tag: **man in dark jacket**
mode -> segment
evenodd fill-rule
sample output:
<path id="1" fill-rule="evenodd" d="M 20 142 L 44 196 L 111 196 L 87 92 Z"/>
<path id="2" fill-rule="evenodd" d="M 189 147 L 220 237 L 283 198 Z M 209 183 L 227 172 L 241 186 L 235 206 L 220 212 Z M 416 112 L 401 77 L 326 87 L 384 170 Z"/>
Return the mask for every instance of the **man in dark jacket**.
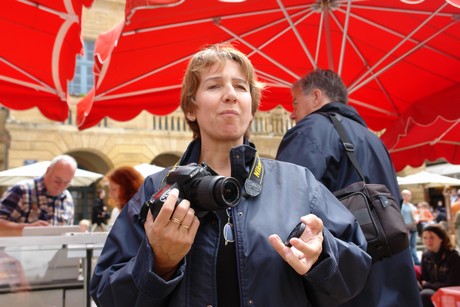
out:
<path id="1" fill-rule="evenodd" d="M 293 85 L 292 90 L 294 109 L 290 118 L 296 121 L 296 126 L 289 130 L 284 137 L 278 149 L 277 159 L 301 165 L 309 168 L 316 178 L 322 182 L 331 191 L 336 191 L 360 180 L 359 176 L 349 160 L 331 120 L 327 117 L 327 113 L 336 113 L 343 116 L 342 124 L 351 141 L 354 145 L 357 159 L 363 173 L 369 183 L 377 183 L 386 185 L 392 194 L 400 201 L 401 197 L 394 169 L 387 150 L 379 138 L 368 129 L 364 121 L 353 107 L 346 104 L 348 100 L 347 89 L 338 75 L 329 70 L 316 69 Z M 343 306 L 421 306 L 417 283 L 409 250 L 407 249 L 391 257 L 374 263 L 366 285 L 362 292 Z"/>

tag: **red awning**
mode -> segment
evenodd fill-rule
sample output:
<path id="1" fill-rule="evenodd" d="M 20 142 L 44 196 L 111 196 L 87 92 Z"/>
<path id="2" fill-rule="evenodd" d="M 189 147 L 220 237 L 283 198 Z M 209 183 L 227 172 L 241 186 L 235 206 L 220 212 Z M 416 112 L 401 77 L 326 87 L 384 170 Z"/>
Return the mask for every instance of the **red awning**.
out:
<path id="1" fill-rule="evenodd" d="M 36 106 L 49 120 L 64 121 L 68 116 L 67 91 L 67 81 L 73 78 L 75 69 L 76 55 L 82 52 L 81 25 L 81 16 L 83 4 L 89 8 L 94 0 L 23 0 L 19 1 L 3 0 L 0 5 L 0 104 L 8 108 L 18 110 L 26 110 Z"/>
<path id="2" fill-rule="evenodd" d="M 269 110 L 279 105 L 291 111 L 290 84 L 316 67 L 331 68 L 340 74 L 349 88 L 351 105 L 355 106 L 371 128 L 378 131 L 389 126 L 400 117 L 411 104 L 460 83 L 460 10 L 443 0 L 429 0 L 416 4 L 408 4 L 398 0 L 331 1 L 297 0 L 250 0 L 238 3 L 227 3 L 215 0 L 184 1 L 143 1 L 127 0 L 126 20 L 110 32 L 100 36 L 96 43 L 95 63 L 96 85 L 94 90 L 78 104 L 77 113 L 79 130 L 93 126 L 106 116 L 119 121 L 130 120 L 144 110 L 157 115 L 168 114 L 178 107 L 182 77 L 189 58 L 205 44 L 227 41 L 232 42 L 251 59 L 261 80 L 268 85 L 260 109 Z M 436 116 L 438 101 L 434 101 L 426 113 L 433 120 Z M 451 110 L 451 116 L 460 117 L 460 108 Z"/>
<path id="3" fill-rule="evenodd" d="M 407 121 L 405 131 L 398 135 L 396 142 L 389 147 L 390 154 L 392 158 L 396 171 L 399 171 L 408 165 L 414 167 L 421 166 L 426 160 L 431 161 L 435 161 L 441 157 L 448 161 L 455 164 L 460 164 L 460 119 L 454 120 L 447 120 L 439 116 L 435 121 L 428 125 L 418 124 L 412 120 Z"/>
<path id="4" fill-rule="evenodd" d="M 424 162 L 429 161 L 433 162 L 442 158 L 451 163 L 460 164 L 460 118 L 457 114 L 460 104 L 460 85 L 456 85 L 424 99 L 417 101 L 402 115 L 400 120 L 386 130 L 381 138 L 389 150 L 396 171 L 400 171 L 407 165 L 414 167 L 421 166 Z"/>

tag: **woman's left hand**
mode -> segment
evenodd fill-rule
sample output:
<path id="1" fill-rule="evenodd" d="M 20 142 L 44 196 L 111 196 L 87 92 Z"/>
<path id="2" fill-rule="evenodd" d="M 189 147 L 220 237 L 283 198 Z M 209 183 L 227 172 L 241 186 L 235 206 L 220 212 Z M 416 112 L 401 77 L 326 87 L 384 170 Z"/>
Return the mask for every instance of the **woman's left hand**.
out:
<path id="1" fill-rule="evenodd" d="M 323 234 L 323 224 L 322 220 L 313 214 L 311 214 L 301 217 L 301 221 L 305 224 L 305 229 L 300 237 L 301 238 L 292 238 L 290 241 L 292 247 L 287 247 L 278 235 L 274 234 L 269 237 L 270 242 L 274 248 L 280 255 L 297 273 L 302 275 L 306 274 L 317 261 L 322 252 Z"/>

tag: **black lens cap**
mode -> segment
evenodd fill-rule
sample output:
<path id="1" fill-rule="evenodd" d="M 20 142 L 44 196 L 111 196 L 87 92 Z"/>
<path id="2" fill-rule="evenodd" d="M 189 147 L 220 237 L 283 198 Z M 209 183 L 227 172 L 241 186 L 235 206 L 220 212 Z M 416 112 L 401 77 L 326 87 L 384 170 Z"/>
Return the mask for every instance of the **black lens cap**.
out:
<path id="1" fill-rule="evenodd" d="M 286 240 L 284 243 L 284 244 L 289 247 L 293 246 L 290 244 L 290 239 L 296 237 L 296 238 L 300 238 L 301 234 L 304 232 L 305 226 L 306 225 L 301 222 L 300 223 L 296 225 L 292 231 L 291 231 Z"/>

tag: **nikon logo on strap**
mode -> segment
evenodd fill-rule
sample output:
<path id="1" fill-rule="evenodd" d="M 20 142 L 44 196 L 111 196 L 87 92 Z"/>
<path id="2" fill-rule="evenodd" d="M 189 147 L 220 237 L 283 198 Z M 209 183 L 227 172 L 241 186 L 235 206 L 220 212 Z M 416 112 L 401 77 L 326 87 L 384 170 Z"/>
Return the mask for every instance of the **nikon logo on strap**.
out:
<path id="1" fill-rule="evenodd" d="M 254 171 L 254 175 L 259 178 L 261 178 L 262 173 L 263 171 L 263 167 L 261 162 L 259 158 L 258 160 L 258 156 L 256 159 L 256 163 Z"/>

